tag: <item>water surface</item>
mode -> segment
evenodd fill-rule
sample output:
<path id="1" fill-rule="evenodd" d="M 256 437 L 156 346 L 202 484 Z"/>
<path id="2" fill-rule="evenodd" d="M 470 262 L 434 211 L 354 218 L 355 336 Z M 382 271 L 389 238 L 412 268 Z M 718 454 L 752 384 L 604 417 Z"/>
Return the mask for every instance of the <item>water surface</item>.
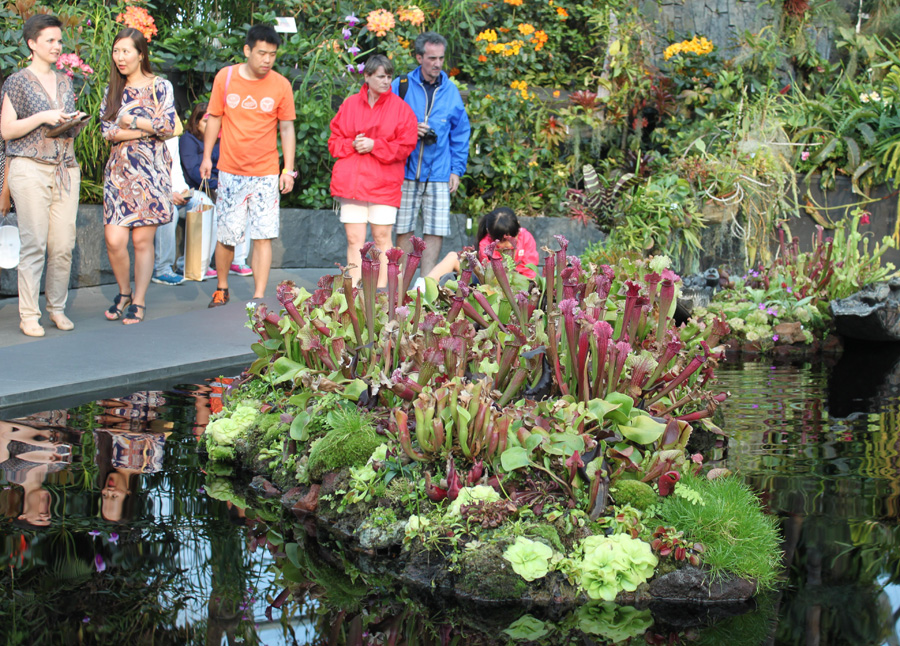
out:
<path id="1" fill-rule="evenodd" d="M 781 521 L 785 539 L 785 583 L 782 591 L 759 601 L 755 610 L 724 620 L 714 612 L 699 626 L 682 625 L 680 609 L 653 611 L 660 620 L 653 626 L 650 610 L 629 611 L 593 605 L 566 616 L 525 618 L 515 610 L 438 609 L 361 573 L 342 559 L 339 546 L 315 546 L 279 511 L 277 501 L 251 507 L 222 480 L 205 475 L 196 440 L 218 398 L 208 386 L 185 386 L 164 392 L 148 391 L 0 423 L 0 539 L 7 555 L 0 592 L 0 644 L 134 643 L 139 644 L 489 644 L 532 639 L 546 643 L 582 643 L 785 644 L 897 644 L 895 620 L 900 613 L 898 525 L 900 425 L 900 353 L 882 348 L 867 356 L 854 351 L 835 363 L 727 363 L 718 371 L 721 386 L 733 393 L 723 412 L 731 441 L 711 455 L 747 480 Z"/>

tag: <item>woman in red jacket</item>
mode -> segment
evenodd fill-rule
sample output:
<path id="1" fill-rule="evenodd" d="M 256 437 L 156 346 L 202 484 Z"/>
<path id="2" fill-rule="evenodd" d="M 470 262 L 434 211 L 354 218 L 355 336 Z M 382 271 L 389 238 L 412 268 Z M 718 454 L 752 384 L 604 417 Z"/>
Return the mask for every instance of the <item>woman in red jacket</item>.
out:
<path id="1" fill-rule="evenodd" d="M 392 229 L 400 202 L 405 161 L 416 146 L 418 129 L 415 114 L 408 105 L 390 90 L 394 64 L 384 55 L 374 55 L 367 60 L 363 73 L 365 82 L 358 93 L 346 99 L 331 122 L 331 135 L 329 139 L 329 152 L 337 159 L 332 174 L 331 193 L 341 204 L 340 222 L 344 223 L 348 243 L 347 256 L 355 284 L 361 276 L 359 251 L 365 241 L 367 224 L 371 225 L 373 239 L 377 248 L 383 252 L 392 247 Z M 382 253 L 378 287 L 387 285 L 386 256 Z"/>

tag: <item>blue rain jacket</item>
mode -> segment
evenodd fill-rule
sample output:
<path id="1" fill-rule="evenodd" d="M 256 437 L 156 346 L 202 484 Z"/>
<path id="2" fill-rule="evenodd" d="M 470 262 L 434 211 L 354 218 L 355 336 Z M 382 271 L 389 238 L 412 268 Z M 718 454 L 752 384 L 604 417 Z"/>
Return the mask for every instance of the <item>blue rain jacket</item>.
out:
<path id="1" fill-rule="evenodd" d="M 435 91 L 433 103 L 428 118 L 428 124 L 437 133 L 437 142 L 424 147 L 421 169 L 418 179 L 422 181 L 448 182 L 452 172 L 462 178 L 466 170 L 469 146 L 470 124 L 458 88 L 450 80 L 446 73 L 442 71 L 440 84 Z M 418 122 L 425 122 L 427 94 L 421 80 L 420 67 L 408 73 L 408 87 L 405 100 L 414 111 Z M 420 139 L 406 163 L 404 177 L 415 181 L 420 155 L 423 149 L 423 144 Z M 392 80 L 392 91 L 399 95 L 399 77 Z"/>

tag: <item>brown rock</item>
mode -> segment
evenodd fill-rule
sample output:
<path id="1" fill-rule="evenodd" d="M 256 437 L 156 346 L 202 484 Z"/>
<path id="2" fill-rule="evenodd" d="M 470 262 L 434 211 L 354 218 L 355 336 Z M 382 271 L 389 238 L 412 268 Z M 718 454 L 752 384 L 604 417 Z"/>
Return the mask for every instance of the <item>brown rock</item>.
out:
<path id="1" fill-rule="evenodd" d="M 261 497 L 266 498 L 281 497 L 281 491 L 265 478 L 261 476 L 255 476 L 252 480 L 249 486 L 251 490 Z"/>
<path id="2" fill-rule="evenodd" d="M 777 343 L 781 345 L 786 345 L 804 343 L 805 339 L 801 322 L 786 322 L 778 324 L 774 328 L 774 333 L 779 337 Z"/>
<path id="3" fill-rule="evenodd" d="M 692 566 L 686 566 L 680 569 L 653 580 L 650 584 L 650 595 L 657 600 L 710 603 L 743 601 L 752 597 L 756 592 L 757 587 L 755 581 L 728 576 L 712 580 L 706 571 Z"/>
<path id="4" fill-rule="evenodd" d="M 320 490 L 320 485 L 312 485 L 306 494 L 295 502 L 292 509 L 295 513 L 313 513 L 317 510 Z"/>

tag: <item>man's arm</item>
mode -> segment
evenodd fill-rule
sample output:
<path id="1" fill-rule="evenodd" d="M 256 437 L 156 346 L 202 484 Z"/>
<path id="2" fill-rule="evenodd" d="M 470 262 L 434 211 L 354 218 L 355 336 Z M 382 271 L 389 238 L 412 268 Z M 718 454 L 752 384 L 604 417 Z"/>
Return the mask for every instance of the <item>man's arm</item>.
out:
<path id="1" fill-rule="evenodd" d="M 295 130 L 293 121 L 279 121 L 279 128 L 284 161 L 284 170 L 293 173 L 294 169 L 296 142 Z M 294 176 L 291 174 L 281 173 L 279 177 L 279 186 L 281 193 L 285 194 L 291 191 L 294 185 Z"/>
<path id="2" fill-rule="evenodd" d="M 455 117 L 451 122 L 451 127 L 449 137 L 449 142 L 451 158 L 451 173 L 449 183 L 449 187 L 451 194 L 455 192 L 459 185 L 461 176 L 465 174 L 469 150 L 469 142 L 471 129 L 466 111 L 461 99 L 457 96 L 458 104 Z"/>

